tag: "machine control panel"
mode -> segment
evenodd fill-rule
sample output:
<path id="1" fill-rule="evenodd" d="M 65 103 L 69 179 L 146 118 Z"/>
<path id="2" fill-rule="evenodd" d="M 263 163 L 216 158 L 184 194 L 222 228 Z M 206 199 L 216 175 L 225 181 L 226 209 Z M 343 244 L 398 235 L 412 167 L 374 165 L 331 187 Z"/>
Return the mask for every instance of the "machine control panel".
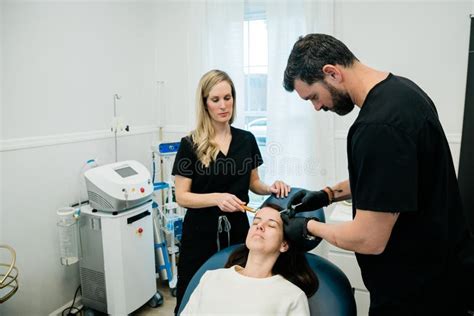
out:
<path id="1" fill-rule="evenodd" d="M 149 171 L 139 162 L 130 160 L 101 166 L 89 170 L 84 173 L 88 189 L 89 199 L 93 207 L 101 211 L 112 212 L 120 212 L 124 210 L 132 208 L 149 200 L 153 191 L 153 186 Z"/>

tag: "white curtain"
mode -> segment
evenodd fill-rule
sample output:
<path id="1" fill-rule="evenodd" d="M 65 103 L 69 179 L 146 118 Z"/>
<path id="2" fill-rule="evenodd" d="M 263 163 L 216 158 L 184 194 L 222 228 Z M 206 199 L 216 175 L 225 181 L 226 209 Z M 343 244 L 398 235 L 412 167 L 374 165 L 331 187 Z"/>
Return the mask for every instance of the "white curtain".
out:
<path id="1" fill-rule="evenodd" d="M 199 80 L 204 73 L 212 69 L 219 69 L 228 73 L 232 79 L 236 88 L 237 100 L 237 115 L 234 125 L 243 127 L 244 99 L 243 46 L 244 1 L 230 1 L 206 0 L 204 1 L 190 1 L 188 8 L 188 21 L 185 22 L 191 26 L 186 41 L 188 43 L 187 52 L 189 69 L 188 76 L 188 83 L 192 90 L 193 96 Z M 193 124 L 196 116 L 193 110 L 192 122 Z"/>
<path id="2" fill-rule="evenodd" d="M 264 154 L 265 160 L 265 182 L 270 183 L 279 178 L 295 186 L 316 189 L 335 182 L 334 113 L 316 113 L 309 102 L 301 100 L 295 92 L 287 93 L 282 86 L 283 74 L 291 48 L 299 36 L 314 32 L 333 33 L 333 1 L 283 0 L 272 0 L 260 1 L 248 0 L 248 5 L 264 4 L 267 18 L 268 42 L 268 50 L 267 115 L 268 119 L 267 144 Z M 205 71 L 216 68 L 228 72 L 235 84 L 237 93 L 237 111 L 236 126 L 243 127 L 245 84 L 243 69 L 243 37 L 244 1 L 237 0 L 233 1 L 205 0 L 188 2 L 187 24 L 190 28 L 185 39 L 189 69 L 186 75 L 190 93 L 193 97 L 199 79 Z M 195 112 L 193 108 L 190 124 L 195 125 Z"/>
<path id="3" fill-rule="evenodd" d="M 333 26 L 333 1 L 324 1 L 320 2 L 303 0 L 267 0 L 266 9 L 268 28 L 268 50 L 269 54 L 267 104 L 268 119 L 266 165 L 266 181 L 270 183 L 274 180 L 281 179 L 294 186 L 302 187 L 315 190 L 335 182 L 335 175 L 334 114 L 327 112 L 316 112 L 310 102 L 301 100 L 296 92 L 288 93 L 283 87 L 283 75 L 289 54 L 298 37 L 310 33 L 322 32 L 331 34 Z"/>

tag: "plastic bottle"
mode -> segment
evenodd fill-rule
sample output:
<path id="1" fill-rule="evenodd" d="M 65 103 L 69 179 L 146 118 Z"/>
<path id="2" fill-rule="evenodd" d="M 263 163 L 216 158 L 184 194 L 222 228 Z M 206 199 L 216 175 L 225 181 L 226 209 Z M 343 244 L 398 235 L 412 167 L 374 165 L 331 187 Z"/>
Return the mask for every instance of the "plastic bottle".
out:
<path id="1" fill-rule="evenodd" d="M 79 246 L 78 225 L 77 214 L 75 209 L 71 207 L 66 207 L 58 210 L 57 215 L 59 216 L 57 224 L 59 236 L 60 254 L 60 261 L 62 265 L 71 265 L 79 261 Z"/>

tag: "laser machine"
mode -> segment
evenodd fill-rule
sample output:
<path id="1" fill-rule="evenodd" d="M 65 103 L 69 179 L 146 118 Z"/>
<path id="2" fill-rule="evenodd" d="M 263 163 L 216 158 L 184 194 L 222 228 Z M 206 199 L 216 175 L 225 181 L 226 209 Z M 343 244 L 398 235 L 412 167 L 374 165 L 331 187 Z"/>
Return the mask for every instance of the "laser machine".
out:
<path id="1" fill-rule="evenodd" d="M 149 171 L 141 164 L 135 161 L 124 161 L 93 168 L 84 173 L 90 204 L 81 208 L 80 229 L 82 257 L 80 261 L 80 274 L 82 289 L 82 301 L 85 306 L 111 315 L 125 315 L 129 314 L 154 298 L 157 291 L 156 286 L 152 215 L 152 198 L 153 186 Z"/>

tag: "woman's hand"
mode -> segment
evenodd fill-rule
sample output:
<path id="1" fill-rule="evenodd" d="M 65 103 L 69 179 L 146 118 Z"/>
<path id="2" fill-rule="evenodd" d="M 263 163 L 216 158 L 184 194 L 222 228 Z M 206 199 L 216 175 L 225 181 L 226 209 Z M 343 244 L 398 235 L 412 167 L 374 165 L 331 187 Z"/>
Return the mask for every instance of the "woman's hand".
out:
<path id="1" fill-rule="evenodd" d="M 245 210 L 241 206 L 246 204 L 243 202 L 233 194 L 225 193 L 217 193 L 216 205 L 220 208 L 221 211 L 226 212 L 245 212 Z"/>
<path id="2" fill-rule="evenodd" d="M 274 182 L 269 188 L 270 193 L 271 193 L 275 194 L 277 198 L 280 198 L 287 197 L 289 192 L 291 191 L 291 187 L 282 181 L 278 180 Z"/>

